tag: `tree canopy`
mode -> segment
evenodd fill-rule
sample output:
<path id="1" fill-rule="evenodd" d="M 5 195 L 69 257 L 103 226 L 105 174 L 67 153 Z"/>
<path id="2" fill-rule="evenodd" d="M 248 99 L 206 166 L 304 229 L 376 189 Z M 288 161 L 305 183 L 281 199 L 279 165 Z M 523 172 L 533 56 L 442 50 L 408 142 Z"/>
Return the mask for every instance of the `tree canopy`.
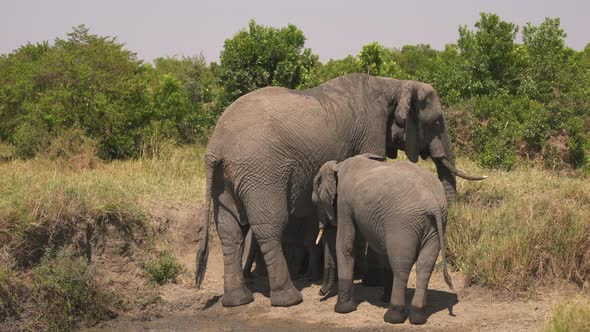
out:
<path id="1" fill-rule="evenodd" d="M 0 55 L 0 144 L 12 146 L 16 156 L 26 158 L 48 150 L 57 138 L 81 135 L 95 142 L 100 156 L 105 159 L 136 157 L 143 154 L 157 154 L 158 146 L 166 142 L 185 144 L 205 141 L 216 119 L 230 103 L 246 93 L 265 86 L 281 86 L 293 89 L 303 89 L 345 74 L 359 72 L 382 76 L 423 81 L 433 85 L 443 102 L 456 146 L 485 166 L 511 169 L 519 160 L 539 162 L 546 167 L 590 169 L 588 165 L 590 122 L 590 44 L 579 52 L 565 45 L 566 34 L 558 18 L 547 18 L 538 25 L 530 23 L 520 27 L 491 13 L 482 13 L 473 27 L 459 26 L 457 41 L 438 51 L 425 44 L 388 48 L 376 42 L 361 46 L 357 54 L 321 63 L 318 56 L 305 46 L 305 34 L 293 24 L 278 28 L 261 25 L 251 20 L 246 27 L 225 41 L 218 63 L 207 64 L 202 56 L 154 59 L 153 64 L 145 63 L 115 38 L 94 35 L 84 26 L 75 27 L 65 39 L 24 45 L 11 53 Z"/>

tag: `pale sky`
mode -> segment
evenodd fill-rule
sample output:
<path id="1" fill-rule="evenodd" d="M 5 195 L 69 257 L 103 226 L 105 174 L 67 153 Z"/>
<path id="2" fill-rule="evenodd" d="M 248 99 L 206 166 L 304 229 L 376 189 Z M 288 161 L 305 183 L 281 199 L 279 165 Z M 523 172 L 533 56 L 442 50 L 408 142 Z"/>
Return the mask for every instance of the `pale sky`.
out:
<path id="1" fill-rule="evenodd" d="M 590 0 L 570 0 L 550 1 L 516 0 L 394 1 L 390 0 L 338 1 L 305 0 L 287 1 L 256 0 L 236 1 L 194 1 L 172 0 L 165 1 L 113 0 L 90 1 L 86 0 L 55 0 L 51 1 L 13 0 L 0 0 L 0 53 L 8 53 L 26 42 L 53 41 L 56 37 L 65 38 L 75 25 L 85 24 L 93 34 L 115 36 L 140 58 L 149 61 L 161 56 L 188 56 L 203 54 L 207 61 L 217 61 L 225 38 L 230 38 L 253 18 L 260 24 L 281 27 L 291 23 L 300 28 L 307 37 L 306 45 L 324 61 L 358 53 L 362 45 L 374 41 L 392 49 L 408 44 L 426 43 L 437 49 L 442 49 L 445 44 L 457 41 L 459 24 L 472 28 L 479 17 L 479 11 L 497 13 L 501 19 L 515 23 L 521 26 L 528 22 L 539 24 L 546 17 L 559 17 L 567 35 L 566 44 L 578 50 L 583 49 L 590 40 Z"/>

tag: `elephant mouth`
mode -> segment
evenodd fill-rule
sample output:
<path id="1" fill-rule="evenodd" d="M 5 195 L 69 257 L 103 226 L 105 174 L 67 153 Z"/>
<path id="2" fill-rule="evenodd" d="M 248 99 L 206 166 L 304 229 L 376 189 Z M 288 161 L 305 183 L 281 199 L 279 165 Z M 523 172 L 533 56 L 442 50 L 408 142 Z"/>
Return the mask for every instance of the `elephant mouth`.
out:
<path id="1" fill-rule="evenodd" d="M 476 176 L 468 174 L 463 171 L 458 169 L 454 166 L 446 158 L 442 157 L 437 159 L 453 174 L 461 178 L 474 181 L 483 180 L 487 178 L 489 176 L 485 175 L 481 176 Z"/>

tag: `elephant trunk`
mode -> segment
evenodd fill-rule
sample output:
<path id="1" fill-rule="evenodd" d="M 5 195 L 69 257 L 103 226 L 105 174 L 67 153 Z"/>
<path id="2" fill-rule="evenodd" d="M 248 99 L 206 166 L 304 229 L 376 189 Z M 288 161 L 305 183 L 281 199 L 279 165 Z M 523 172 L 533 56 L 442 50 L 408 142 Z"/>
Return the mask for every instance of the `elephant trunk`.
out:
<path id="1" fill-rule="evenodd" d="M 441 181 L 444 187 L 447 201 L 450 205 L 455 201 L 457 192 L 456 187 L 456 177 L 447 166 L 443 164 L 442 160 L 446 158 L 451 165 L 455 166 L 455 156 L 450 138 L 447 131 L 445 130 L 439 139 L 434 140 L 431 144 L 430 148 L 431 156 L 435 163 L 439 180 Z"/>
<path id="2" fill-rule="evenodd" d="M 467 180 L 482 180 L 488 177 L 486 176 L 476 176 L 470 175 L 456 168 L 455 163 L 455 156 L 450 138 L 448 132 L 444 131 L 440 138 L 432 141 L 430 147 L 431 156 L 435 163 L 437 170 L 437 174 L 445 189 L 445 195 L 450 206 L 456 199 L 457 192 L 456 187 L 456 176 L 460 177 Z"/>
<path id="3" fill-rule="evenodd" d="M 332 294 L 332 292 L 336 290 L 337 270 L 336 257 L 336 252 L 335 248 L 337 228 L 328 225 L 325 229 L 324 242 L 324 274 L 323 283 L 319 292 L 320 295 L 325 296 Z"/>
<path id="4" fill-rule="evenodd" d="M 442 164 L 439 160 L 435 160 L 435 163 L 439 180 L 441 181 L 443 185 L 445 190 L 445 194 L 447 201 L 450 205 L 454 203 L 456 199 L 457 192 L 456 187 L 456 179 L 455 175 L 451 173 L 449 169 Z"/>

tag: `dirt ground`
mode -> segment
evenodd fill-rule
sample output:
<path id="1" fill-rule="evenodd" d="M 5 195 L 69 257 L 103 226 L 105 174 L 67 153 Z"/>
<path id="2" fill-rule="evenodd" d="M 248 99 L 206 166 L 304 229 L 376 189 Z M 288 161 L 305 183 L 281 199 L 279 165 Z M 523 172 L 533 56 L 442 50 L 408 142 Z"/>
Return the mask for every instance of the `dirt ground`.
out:
<path id="1" fill-rule="evenodd" d="M 216 234 L 212 234 L 211 248 L 206 276 L 201 290 L 197 290 L 192 284 L 196 235 L 194 210 L 168 209 L 161 213 L 163 234 L 168 234 L 164 245 L 172 246 L 177 257 L 185 267 L 185 271 L 176 283 L 151 288 L 142 280 L 140 271 L 129 274 L 129 262 L 97 259 L 97 265 L 114 284 L 125 282 L 128 295 L 135 295 L 141 305 L 116 319 L 106 322 L 87 331 L 272 331 L 278 330 L 293 331 L 309 330 L 336 331 L 344 330 L 363 331 L 399 330 L 426 331 L 523 331 L 540 330 L 554 305 L 575 293 L 575 289 L 544 290 L 529 298 L 520 296 L 516 300 L 508 294 L 495 294 L 488 290 L 476 287 L 465 287 L 464 278 L 458 273 L 452 273 L 456 294 L 446 287 L 440 271 L 435 271 L 431 280 L 427 306 L 428 322 L 421 326 L 413 326 L 409 322 L 399 325 L 386 324 L 382 319 L 388 305 L 380 301 L 382 287 L 369 288 L 356 283 L 354 292 L 358 307 L 357 311 L 344 315 L 333 312 L 336 297 L 324 298 L 318 295 L 319 285 L 302 279 L 294 281 L 304 296 L 303 304 L 287 308 L 271 307 L 268 295 L 268 283 L 265 277 L 247 281 L 254 294 L 255 302 L 236 308 L 223 308 L 220 300 L 223 293 L 223 265 L 221 249 Z M 408 289 L 408 302 L 413 292 L 413 276 Z"/>

